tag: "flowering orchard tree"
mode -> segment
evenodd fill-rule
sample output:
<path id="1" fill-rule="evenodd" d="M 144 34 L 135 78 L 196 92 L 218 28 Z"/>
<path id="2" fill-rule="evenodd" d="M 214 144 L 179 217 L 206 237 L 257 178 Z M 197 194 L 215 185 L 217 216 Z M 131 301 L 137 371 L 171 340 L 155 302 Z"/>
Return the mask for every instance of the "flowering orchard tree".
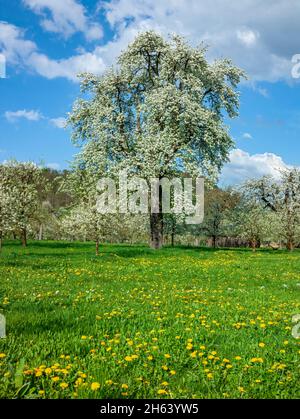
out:
<path id="1" fill-rule="evenodd" d="M 69 121 L 73 129 L 73 140 L 78 143 L 83 142 L 81 151 L 77 157 L 77 166 L 89 170 L 92 176 L 99 177 L 104 175 L 115 176 L 126 167 L 128 174 L 138 175 L 147 179 L 178 176 L 188 173 L 193 176 L 205 176 L 210 177 L 218 172 L 227 158 L 229 150 L 233 144 L 223 120 L 225 112 L 231 117 L 237 116 L 239 97 L 236 87 L 245 74 L 226 59 L 209 64 L 205 57 L 206 50 L 203 46 L 194 48 L 178 36 L 173 36 L 169 42 L 154 32 L 150 31 L 139 35 L 119 57 L 116 68 L 112 68 L 101 76 L 82 74 L 82 91 L 86 95 L 75 102 Z M 162 206 L 160 201 L 159 212 L 150 214 L 151 238 L 151 246 L 158 249 L 162 244 L 163 221 Z"/>
<path id="2" fill-rule="evenodd" d="M 252 200 L 244 199 L 242 198 L 240 202 L 231 215 L 231 226 L 230 230 L 237 236 L 248 241 L 253 251 L 264 242 L 271 242 L 278 239 L 278 229 L 279 231 L 278 220 L 276 214 L 270 211 L 266 212 L 259 204 Z"/>
<path id="3" fill-rule="evenodd" d="M 0 189 L 7 199 L 3 201 L 6 213 L 5 222 L 5 231 L 12 231 L 20 234 L 23 246 L 27 246 L 27 232 L 32 222 L 36 217 L 39 206 L 38 188 L 45 187 L 46 180 L 42 178 L 42 170 L 34 164 L 29 162 L 24 162 L 10 161 L 0 166 Z"/>
<path id="4" fill-rule="evenodd" d="M 266 176 L 258 180 L 251 181 L 245 186 L 248 193 L 248 199 L 254 198 L 266 210 L 268 210 L 276 214 L 278 222 L 280 226 L 280 234 L 285 240 L 287 249 L 291 251 L 300 240 L 300 170 L 295 168 L 291 169 L 282 170 L 280 180 L 276 181 L 271 177 Z"/>
<path id="5" fill-rule="evenodd" d="M 108 216 L 104 216 L 96 210 L 96 206 L 91 203 L 86 203 L 84 204 L 80 204 L 72 208 L 70 212 L 63 217 L 61 221 L 63 230 L 70 239 L 70 237 L 73 239 L 78 237 L 83 240 L 93 240 L 95 243 L 95 252 L 98 257 L 99 253 L 99 248 L 100 242 L 104 240 L 105 233 L 107 230 Z M 112 226 L 110 223 L 110 227 Z"/>

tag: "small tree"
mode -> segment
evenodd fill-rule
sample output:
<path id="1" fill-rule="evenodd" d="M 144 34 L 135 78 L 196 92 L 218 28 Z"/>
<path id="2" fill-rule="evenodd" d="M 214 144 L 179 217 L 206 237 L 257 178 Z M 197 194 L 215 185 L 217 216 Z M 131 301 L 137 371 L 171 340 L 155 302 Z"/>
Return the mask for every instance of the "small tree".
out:
<path id="1" fill-rule="evenodd" d="M 99 247 L 100 243 L 104 236 L 104 224 L 105 220 L 103 216 L 98 213 L 95 208 L 86 204 L 82 204 L 73 208 L 70 213 L 62 218 L 62 227 L 66 234 L 70 237 L 75 238 L 79 238 L 85 240 L 93 240 L 95 243 L 95 252 L 98 257 L 99 253 Z"/>
<path id="2" fill-rule="evenodd" d="M 68 121 L 73 126 L 73 140 L 83 141 L 84 145 L 76 161 L 78 167 L 89 171 L 90 176 L 101 177 L 104 173 L 110 176 L 118 175 L 122 168 L 128 169 L 128 175 L 138 175 L 147 179 L 180 176 L 186 173 L 196 176 L 202 175 L 210 177 L 218 171 L 227 159 L 228 153 L 233 144 L 223 120 L 224 112 L 233 117 L 237 115 L 239 101 L 236 89 L 243 72 L 226 59 L 209 64 L 205 57 L 205 48 L 201 47 L 193 48 L 178 36 L 173 36 L 170 42 L 151 31 L 140 34 L 121 55 L 116 69 L 111 69 L 99 77 L 89 74 L 83 74 L 82 86 L 83 92 L 89 94 L 88 98 L 77 100 Z M 150 214 L 151 246 L 156 249 L 162 246 L 163 230 L 162 197 L 160 193 L 159 200 L 159 212 Z"/>
<path id="3" fill-rule="evenodd" d="M 25 162 L 10 161 L 0 166 L 0 183 L 2 191 L 8 198 L 9 202 L 7 220 L 7 226 L 9 230 L 16 232 L 20 234 L 23 246 L 27 246 L 27 232 L 30 227 L 30 225 L 37 215 L 39 205 L 38 190 L 42 183 L 42 170 L 34 164 Z"/>
<path id="4" fill-rule="evenodd" d="M 263 177 L 262 179 L 250 181 L 245 187 L 249 197 L 253 199 L 258 203 L 266 210 L 277 214 L 281 229 L 281 235 L 285 240 L 287 249 L 291 251 L 293 249 L 300 237 L 300 169 L 287 169 L 281 172 L 281 177 L 279 181 L 275 181 L 272 177 Z"/>
<path id="5" fill-rule="evenodd" d="M 241 203 L 234 212 L 234 219 L 233 223 L 235 235 L 248 241 L 251 248 L 254 252 L 264 241 L 270 241 L 275 239 L 278 226 L 276 216 L 270 211 L 266 213 L 262 207 L 252 202 Z"/>
<path id="6" fill-rule="evenodd" d="M 222 236 L 226 235 L 227 231 L 226 230 L 227 226 L 226 219 L 227 217 L 237 204 L 240 198 L 238 193 L 228 190 L 222 190 L 218 188 L 214 188 L 207 191 L 205 197 L 205 214 L 204 221 L 200 227 L 200 230 L 204 232 L 208 236 L 212 238 L 212 243 L 214 248 L 216 247 L 217 239 Z"/>

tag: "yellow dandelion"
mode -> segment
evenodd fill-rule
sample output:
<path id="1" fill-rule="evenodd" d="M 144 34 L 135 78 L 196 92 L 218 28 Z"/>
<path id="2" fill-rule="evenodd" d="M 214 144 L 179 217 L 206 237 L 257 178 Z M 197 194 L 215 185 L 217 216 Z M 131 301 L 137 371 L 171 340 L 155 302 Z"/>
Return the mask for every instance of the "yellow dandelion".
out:
<path id="1" fill-rule="evenodd" d="M 91 390 L 96 391 L 100 388 L 100 384 L 97 382 L 93 382 L 91 385 Z"/>
<path id="2" fill-rule="evenodd" d="M 164 389 L 159 389 L 157 393 L 159 394 L 157 395 L 166 395 L 167 393 L 168 392 Z"/>

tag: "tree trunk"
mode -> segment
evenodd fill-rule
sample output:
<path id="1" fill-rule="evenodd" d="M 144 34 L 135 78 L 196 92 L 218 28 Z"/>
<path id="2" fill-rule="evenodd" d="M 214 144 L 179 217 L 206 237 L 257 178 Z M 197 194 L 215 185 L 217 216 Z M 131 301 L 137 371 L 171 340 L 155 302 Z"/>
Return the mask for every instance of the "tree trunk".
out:
<path id="1" fill-rule="evenodd" d="M 0 232 L 0 253 L 2 251 L 3 239 L 2 232 Z"/>
<path id="2" fill-rule="evenodd" d="M 287 243 L 286 247 L 288 251 L 293 251 L 294 247 L 294 244 L 292 240 L 290 238 L 287 242 Z"/>
<path id="3" fill-rule="evenodd" d="M 175 241 L 175 224 L 174 222 L 172 226 L 171 239 L 171 246 L 174 247 Z"/>
<path id="4" fill-rule="evenodd" d="M 215 250 L 216 247 L 216 237 L 214 234 L 212 237 L 212 245 Z"/>
<path id="5" fill-rule="evenodd" d="M 99 241 L 97 238 L 96 243 L 95 249 L 96 251 L 96 256 L 99 256 Z"/>
<path id="6" fill-rule="evenodd" d="M 151 248 L 155 249 L 159 249 L 162 247 L 163 243 L 163 215 L 160 211 L 160 213 L 154 213 L 150 214 L 150 223 L 151 239 L 150 244 Z"/>
<path id="7" fill-rule="evenodd" d="M 39 232 L 38 239 L 39 241 L 43 240 L 43 224 L 40 224 Z"/>
<path id="8" fill-rule="evenodd" d="M 256 241 L 257 240 L 253 239 L 250 241 L 250 245 L 254 253 L 256 250 Z"/>
<path id="9" fill-rule="evenodd" d="M 25 247 L 27 246 L 27 234 L 26 229 L 23 229 L 21 232 L 21 236 L 22 246 Z"/>

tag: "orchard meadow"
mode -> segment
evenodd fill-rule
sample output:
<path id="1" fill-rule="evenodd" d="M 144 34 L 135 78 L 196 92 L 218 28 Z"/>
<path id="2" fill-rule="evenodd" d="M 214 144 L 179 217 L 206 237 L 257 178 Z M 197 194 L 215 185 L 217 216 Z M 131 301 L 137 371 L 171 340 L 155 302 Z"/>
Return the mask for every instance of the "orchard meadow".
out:
<path id="1" fill-rule="evenodd" d="M 26 249 L 9 241 L 3 249 L 0 258 L 0 270 L 1 284 L 0 307 L 7 320 L 7 338 L 0 340 L 0 398 L 244 398 L 299 398 L 299 366 L 300 340 L 292 336 L 292 317 L 300 312 L 300 252 L 280 250 L 219 249 L 178 247 L 156 251 L 143 246 L 127 245 L 105 245 L 101 247 L 99 257 L 94 256 L 94 243 L 66 242 L 31 242 Z"/>

